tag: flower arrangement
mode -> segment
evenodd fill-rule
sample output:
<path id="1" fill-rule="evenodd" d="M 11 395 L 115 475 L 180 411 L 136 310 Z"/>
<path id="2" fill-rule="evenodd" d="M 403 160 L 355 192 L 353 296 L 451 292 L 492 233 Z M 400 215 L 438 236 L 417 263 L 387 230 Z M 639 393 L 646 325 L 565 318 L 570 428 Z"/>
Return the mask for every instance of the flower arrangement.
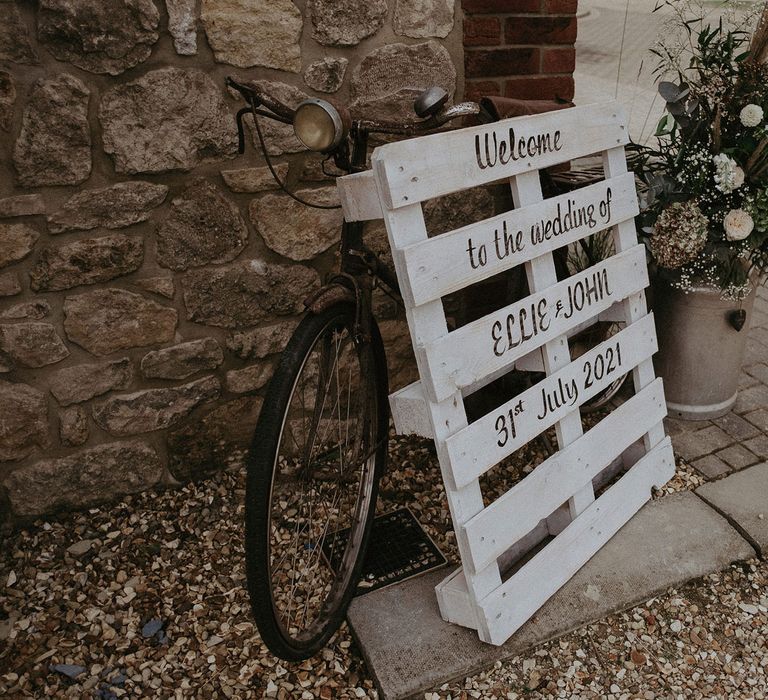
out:
<path id="1" fill-rule="evenodd" d="M 656 11 L 663 6 L 672 9 L 671 18 L 684 40 L 664 39 L 652 50 L 659 60 L 656 74 L 666 79 L 659 82 L 659 93 L 666 102 L 666 112 L 656 128 L 657 147 L 643 149 L 643 177 L 648 187 L 641 221 L 650 253 L 658 267 L 673 272 L 673 284 L 685 290 L 701 284 L 720 288 L 724 298 L 741 300 L 750 292 L 753 277 L 768 272 L 768 65 L 768 5 L 764 4 L 746 18 L 755 31 L 719 21 L 713 25 L 707 22 L 703 9 L 692 13 L 693 3 L 676 0 L 658 0 Z M 664 36 L 674 36 L 666 26 Z"/>

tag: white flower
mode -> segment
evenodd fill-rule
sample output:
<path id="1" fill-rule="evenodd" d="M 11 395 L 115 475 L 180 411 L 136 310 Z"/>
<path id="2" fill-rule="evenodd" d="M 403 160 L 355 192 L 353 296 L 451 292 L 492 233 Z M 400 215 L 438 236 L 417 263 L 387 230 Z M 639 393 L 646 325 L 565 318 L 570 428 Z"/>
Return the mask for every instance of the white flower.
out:
<path id="1" fill-rule="evenodd" d="M 746 127 L 756 127 L 763 121 L 764 115 L 764 111 L 759 105 L 753 104 L 748 104 L 740 111 L 740 122 Z"/>
<path id="2" fill-rule="evenodd" d="M 741 209 L 733 209 L 728 212 L 723 221 L 726 237 L 729 241 L 735 241 L 742 240 L 749 236 L 754 227 L 754 222 L 749 213 Z"/>
<path id="3" fill-rule="evenodd" d="M 715 171 L 714 178 L 717 189 L 726 194 L 731 192 L 742 184 L 744 180 L 744 175 L 743 171 L 734 159 L 725 154 L 716 154 L 712 159 L 715 166 Z"/>
<path id="4" fill-rule="evenodd" d="M 745 180 L 745 174 L 744 170 L 740 166 L 736 165 L 733 172 L 733 190 L 737 189 L 743 185 Z"/>

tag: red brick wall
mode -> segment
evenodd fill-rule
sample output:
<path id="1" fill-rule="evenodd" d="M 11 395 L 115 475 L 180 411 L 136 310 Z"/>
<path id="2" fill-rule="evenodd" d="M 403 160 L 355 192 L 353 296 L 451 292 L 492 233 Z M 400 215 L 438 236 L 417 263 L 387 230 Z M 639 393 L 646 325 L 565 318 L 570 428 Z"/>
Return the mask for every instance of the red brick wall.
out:
<path id="1" fill-rule="evenodd" d="M 573 72 L 575 63 L 575 44 L 577 29 L 576 13 L 578 0 L 462 0 L 464 15 L 465 79 L 465 98 L 474 100 L 483 95 L 498 95 L 526 99 L 555 99 L 572 100 L 574 92 Z"/>

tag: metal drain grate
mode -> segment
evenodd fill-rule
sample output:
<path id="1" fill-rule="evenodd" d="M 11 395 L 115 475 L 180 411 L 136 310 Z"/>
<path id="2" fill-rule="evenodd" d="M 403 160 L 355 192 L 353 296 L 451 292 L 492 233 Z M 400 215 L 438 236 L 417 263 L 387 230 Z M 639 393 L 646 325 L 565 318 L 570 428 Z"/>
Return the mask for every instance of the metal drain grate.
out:
<path id="1" fill-rule="evenodd" d="M 367 553 L 356 595 L 361 595 L 404 580 L 446 564 L 446 559 L 410 510 L 404 507 L 389 513 L 378 516 L 374 519 Z M 334 549 L 333 544 L 336 538 L 346 539 L 349 529 L 344 529 L 326 538 L 323 547 L 323 552 L 332 569 L 338 570 L 341 556 L 338 550 L 343 548 Z M 333 559 L 330 552 L 334 552 Z"/>

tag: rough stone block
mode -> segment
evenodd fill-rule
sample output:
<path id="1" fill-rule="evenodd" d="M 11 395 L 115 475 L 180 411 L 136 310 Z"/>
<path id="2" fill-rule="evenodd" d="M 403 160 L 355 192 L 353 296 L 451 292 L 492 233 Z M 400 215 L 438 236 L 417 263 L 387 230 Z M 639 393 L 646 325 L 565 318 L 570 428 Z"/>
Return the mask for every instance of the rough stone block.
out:
<path id="1" fill-rule="evenodd" d="M 42 460 L 30 466 L 12 472 L 4 482 L 13 510 L 17 516 L 30 516 L 51 513 L 59 509 L 78 509 L 113 498 L 117 495 L 140 492 L 154 486 L 161 478 L 162 466 L 154 449 L 139 441 L 133 440 L 104 444 L 64 458 Z"/>
<path id="2" fill-rule="evenodd" d="M 301 265 L 275 265 L 254 259 L 226 266 L 188 271 L 181 280 L 188 320 L 213 326 L 235 329 L 255 325 L 277 315 L 291 315 L 303 310 L 303 299 L 319 284 L 319 275 L 315 270 Z"/>
<path id="3" fill-rule="evenodd" d="M 178 55 L 195 55 L 197 51 L 197 37 L 196 26 L 197 22 L 196 7 L 196 0 L 166 0 L 166 6 L 169 17 L 169 31 L 173 37 L 174 47 Z"/>
<path id="4" fill-rule="evenodd" d="M 307 150 L 295 136 L 292 125 L 260 117 L 259 123 L 269 155 L 278 156 L 287 153 L 296 153 Z M 257 80 L 255 81 L 259 88 L 294 110 L 298 104 L 309 97 L 306 93 L 292 85 L 276 81 Z M 252 139 L 254 147 L 260 149 L 260 145 L 256 131 L 251 125 L 251 120 L 245 121 L 251 129 Z"/>
<path id="5" fill-rule="evenodd" d="M 54 234 L 73 230 L 87 230 L 99 227 L 113 229 L 125 227 L 147 220 L 153 210 L 163 202 L 168 192 L 168 186 L 141 181 L 127 181 L 106 187 L 86 190 L 78 193 L 69 198 L 60 209 L 48 217 L 49 231 Z"/>
<path id="6" fill-rule="evenodd" d="M 239 394 L 253 392 L 265 386 L 272 376 L 275 366 L 271 363 L 260 363 L 239 369 L 228 371 L 226 375 L 226 387 L 230 392 Z"/>
<path id="7" fill-rule="evenodd" d="M 128 357 L 116 361 L 77 365 L 61 369 L 53 375 L 50 381 L 51 392 L 62 407 L 86 401 L 115 389 L 125 389 L 131 381 L 133 376 L 132 366 Z"/>
<path id="8" fill-rule="evenodd" d="M 53 185 L 76 185 L 87 179 L 91 171 L 91 137 L 88 110 L 90 91 L 79 79 L 67 74 L 60 74 L 55 77 L 37 80 L 23 112 L 21 131 L 14 146 L 13 159 L 19 184 L 26 187 Z"/>
<path id="9" fill-rule="evenodd" d="M 3 19 L 0 23 L 0 61 L 6 61 L 21 64 L 34 64 L 38 62 L 38 55 L 31 42 L 26 28 L 18 10 L 16 2 L 4 2 L 2 6 Z"/>
<path id="10" fill-rule="evenodd" d="M 39 40 L 58 60 L 67 61 L 86 71 L 117 75 L 147 59 L 158 36 L 159 12 L 153 0 L 40 0 L 37 18 Z"/>
<path id="11" fill-rule="evenodd" d="M 123 173 L 157 173 L 175 170 L 190 170 L 202 162 L 234 155 L 237 148 L 237 132 L 233 127 L 231 110 L 224 103 L 220 88 L 205 72 L 167 67 L 151 71 L 131 82 L 115 87 L 104 94 L 99 105 L 99 120 L 102 125 L 104 150 L 113 157 L 116 171 Z"/>
<path id="12" fill-rule="evenodd" d="M 228 170 L 222 170 L 221 174 L 227 186 L 234 192 L 254 193 L 267 190 L 280 189 L 268 167 L 253 167 Z M 288 163 L 277 163 L 272 165 L 280 180 L 284 182 L 288 172 Z"/>
<path id="13" fill-rule="evenodd" d="M 201 20 L 211 47 L 218 62 L 231 64 L 242 68 L 260 66 L 298 73 L 301 69 L 301 60 L 299 42 L 303 24 L 300 11 L 291 0 L 203 0 L 201 11 Z"/>
<path id="14" fill-rule="evenodd" d="M 447 37 L 454 25 L 454 0 L 396 0 L 393 19 L 394 34 L 416 38 Z"/>
<path id="15" fill-rule="evenodd" d="M 4 224 L 0 223 L 0 268 L 4 267 L 22 260 L 31 253 L 39 237 L 39 232 L 25 224 Z"/>
<path id="16" fill-rule="evenodd" d="M 225 197 L 218 187 L 203 179 L 197 179 L 172 201 L 168 216 L 157 229 L 157 257 L 159 265 L 175 270 L 183 270 L 208 264 L 230 262 L 244 249 L 248 237 L 248 230 L 235 204 Z"/>
<path id="17" fill-rule="evenodd" d="M 59 291 L 82 285 L 88 285 L 111 280 L 133 272 L 141 266 L 144 256 L 143 237 L 114 234 L 93 238 L 81 239 L 58 246 L 47 246 L 41 250 L 38 261 L 30 272 L 30 286 L 35 291 Z"/>
<path id="18" fill-rule="evenodd" d="M 0 70 L 0 130 L 8 132 L 11 127 L 11 122 L 13 115 L 14 106 L 16 101 L 17 94 L 14 81 L 12 75 L 6 71 Z"/>
<path id="19" fill-rule="evenodd" d="M 44 394 L 36 389 L 23 383 L 13 383 L 0 380 L 0 406 L 2 406 L 2 419 L 0 419 L 0 462 L 18 460 L 28 456 L 38 447 L 46 447 L 48 443 L 48 409 Z"/>
<path id="20" fill-rule="evenodd" d="M 364 39 L 375 34 L 382 26 L 387 13 L 387 5 L 385 0 L 372 0 L 362 3 L 352 0 L 309 0 L 307 7 L 313 28 L 312 37 L 321 44 L 328 46 L 354 46 Z"/>
<path id="21" fill-rule="evenodd" d="M 339 241 L 343 216 L 340 209 L 318 209 L 310 208 L 282 194 L 268 194 L 252 200 L 249 210 L 252 223 L 256 227 L 267 246 L 276 253 L 295 261 L 305 261 L 313 259 Z M 318 189 L 296 191 L 297 196 L 314 203 L 329 205 L 338 204 L 338 193 L 335 186 Z"/>
<path id="22" fill-rule="evenodd" d="M 218 398 L 220 391 L 219 381 L 212 377 L 206 377 L 185 385 L 160 389 L 151 389 L 110 397 L 94 407 L 93 414 L 95 422 L 103 429 L 115 436 L 134 435 L 164 429 L 176 424 L 185 417 L 198 405 Z"/>
<path id="23" fill-rule="evenodd" d="M 242 360 L 255 359 L 261 359 L 269 355 L 283 351 L 296 327 L 297 323 L 293 321 L 276 324 L 267 327 L 254 329 L 246 331 L 233 333 L 228 339 L 226 344 L 228 349 Z"/>
<path id="24" fill-rule="evenodd" d="M 21 293 L 22 289 L 20 279 L 17 272 L 0 273 L 0 297 L 7 297 L 16 295 Z"/>
<path id="25" fill-rule="evenodd" d="M 54 326 L 48 323 L 36 322 L 24 322 L 0 325 L 0 358 L 4 352 L 15 364 L 29 368 L 37 368 L 57 363 L 69 356 L 70 352 L 58 334 Z"/>
<path id="26" fill-rule="evenodd" d="M 87 413 L 83 407 L 79 406 L 72 406 L 61 410 L 59 414 L 59 433 L 62 444 L 69 446 L 78 446 L 82 445 L 87 441 L 89 432 L 88 425 L 88 418 Z"/>
<path id="27" fill-rule="evenodd" d="M 355 113 L 382 118 L 413 118 L 413 100 L 424 89 L 431 86 L 443 87 L 452 97 L 456 87 L 456 71 L 448 51 L 435 40 L 423 43 L 408 45 L 397 43 L 380 47 L 365 56 L 354 71 L 351 84 L 352 109 Z"/>
<path id="28" fill-rule="evenodd" d="M 17 195 L 0 199 L 0 218 L 8 218 L 20 216 L 27 216 L 45 214 L 45 204 L 42 196 L 38 194 L 28 194 L 26 195 Z"/>
<path id="29" fill-rule="evenodd" d="M 307 85 L 313 89 L 320 92 L 331 93 L 336 92 L 342 85 L 349 61 L 345 58 L 326 57 L 310 64 L 304 72 L 304 80 Z"/>
<path id="30" fill-rule="evenodd" d="M 64 302 L 64 328 L 69 339 L 95 355 L 107 355 L 123 349 L 169 342 L 173 339 L 178 318 L 175 310 L 147 299 L 139 295 L 119 289 L 101 289 L 66 298 Z"/>
<path id="31" fill-rule="evenodd" d="M 40 320 L 50 315 L 51 309 L 50 304 L 44 300 L 35 300 L 28 302 L 23 302 L 10 306 L 0 314 L 0 319 L 19 320 Z"/>
<path id="32" fill-rule="evenodd" d="M 204 338 L 183 343 L 147 353 L 141 360 L 141 368 L 143 375 L 147 378 L 176 379 L 184 379 L 200 371 L 215 369 L 223 362 L 223 351 L 214 338 Z"/>
<path id="33" fill-rule="evenodd" d="M 133 280 L 133 286 L 141 290 L 151 292 L 170 299 L 174 298 L 175 292 L 175 283 L 173 278 L 169 276 L 158 276 Z"/>

